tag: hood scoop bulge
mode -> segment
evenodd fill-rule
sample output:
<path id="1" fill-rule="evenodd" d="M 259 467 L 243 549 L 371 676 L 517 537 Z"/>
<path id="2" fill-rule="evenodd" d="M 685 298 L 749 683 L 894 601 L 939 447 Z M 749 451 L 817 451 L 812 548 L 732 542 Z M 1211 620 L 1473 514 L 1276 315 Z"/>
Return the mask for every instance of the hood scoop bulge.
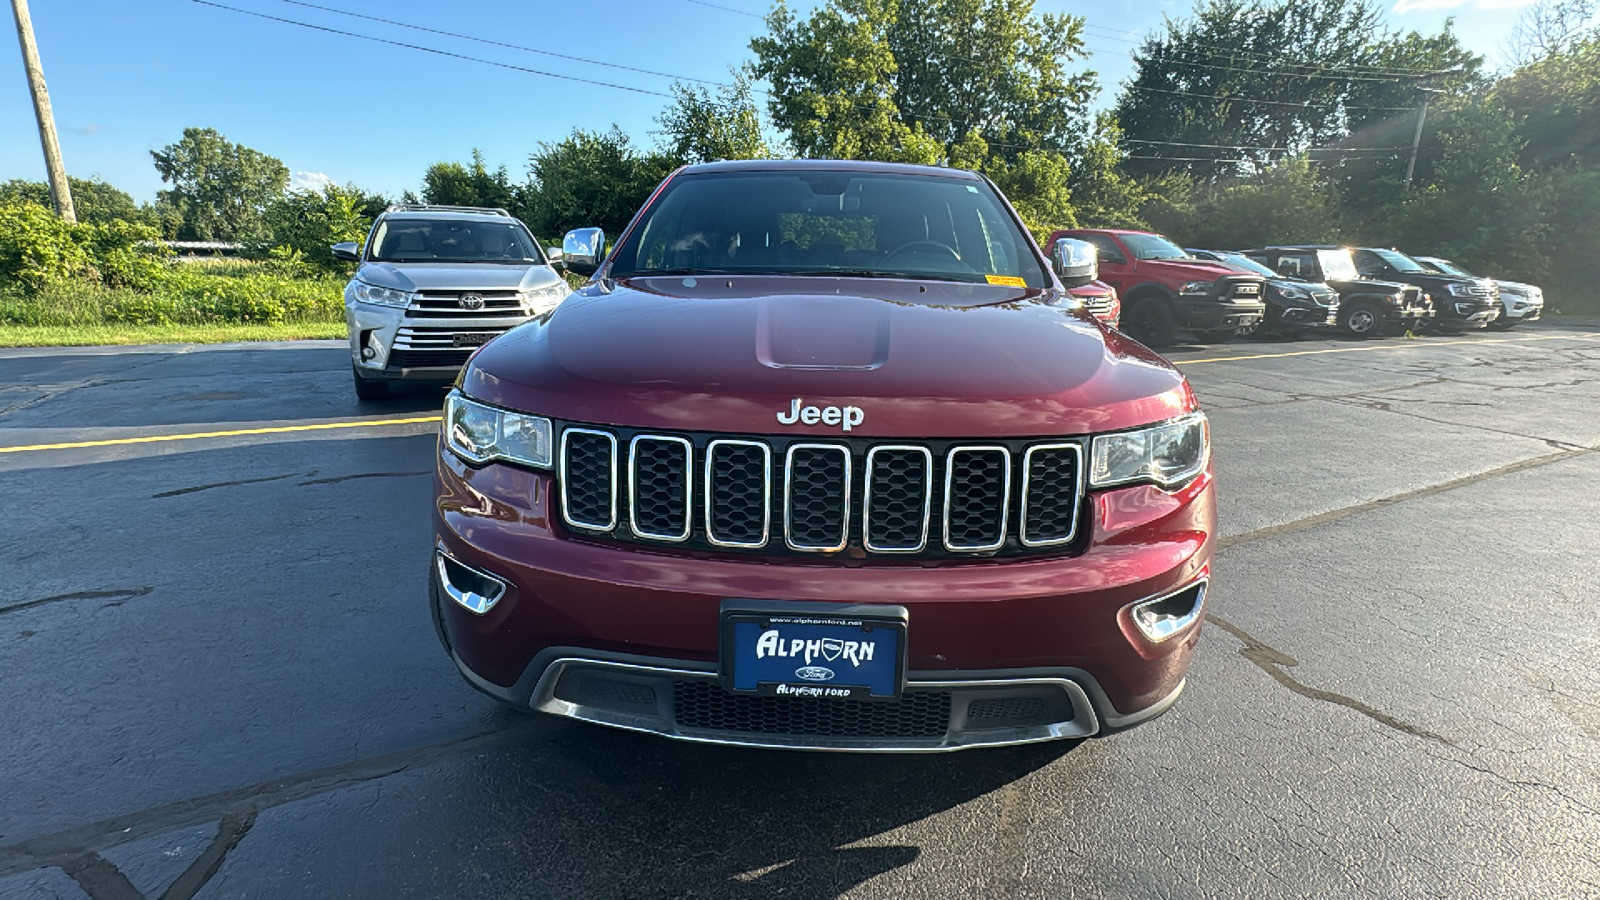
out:
<path id="1" fill-rule="evenodd" d="M 890 332 L 890 312 L 887 302 L 863 303 L 860 297 L 810 296 L 768 296 L 758 302 L 755 339 L 757 358 L 763 366 L 774 369 L 830 370 L 874 370 L 887 363 Z"/>

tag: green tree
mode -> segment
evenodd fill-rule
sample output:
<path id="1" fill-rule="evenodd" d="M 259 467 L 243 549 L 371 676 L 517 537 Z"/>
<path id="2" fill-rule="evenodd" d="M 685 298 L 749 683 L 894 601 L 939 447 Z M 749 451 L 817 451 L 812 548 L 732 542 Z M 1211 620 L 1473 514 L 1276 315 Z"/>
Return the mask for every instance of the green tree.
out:
<path id="1" fill-rule="evenodd" d="M 1399 139 L 1369 128 L 1377 123 L 1414 121 L 1404 111 L 1420 103 L 1419 86 L 1457 90 L 1472 82 L 1482 60 L 1464 50 L 1448 26 L 1440 35 L 1397 34 L 1383 26 L 1383 8 L 1374 0 L 1204 0 L 1189 19 L 1167 19 L 1165 32 L 1149 37 L 1133 55 L 1138 69 L 1119 101 L 1116 114 L 1134 151 L 1127 170 L 1146 174 L 1181 169 L 1207 177 L 1249 170 L 1320 147 L 1336 148 L 1316 155 L 1321 162 L 1343 160 L 1339 146 L 1396 146 Z M 1420 76 L 1449 69 L 1454 73 Z"/>
<path id="2" fill-rule="evenodd" d="M 768 18 L 768 33 L 750 42 L 757 59 L 752 71 L 773 85 L 768 112 L 800 156 L 948 164 L 982 170 L 1002 186 L 1034 229 L 1072 223 L 1070 151 L 1081 143 L 1096 82 L 1093 71 L 1069 72 L 1069 66 L 1084 57 L 1081 17 L 1035 14 L 1032 0 L 935 0 L 915 5 L 894 0 L 831 0 L 802 19 L 780 1 Z"/>
<path id="3" fill-rule="evenodd" d="M 1340 239 L 1342 217 L 1337 189 L 1304 157 L 1291 157 L 1252 177 L 1221 187 L 1199 188 L 1194 181 L 1169 183 L 1168 191 L 1182 191 L 1186 185 L 1190 196 L 1148 210 L 1152 226 L 1187 245 L 1211 249 L 1243 249 L 1271 243 L 1321 243 Z"/>
<path id="4" fill-rule="evenodd" d="M 368 213 L 368 195 L 354 185 L 340 186 L 329 183 L 320 190 L 294 190 L 275 201 L 270 208 L 268 218 L 272 231 L 274 246 L 293 252 L 307 263 L 324 270 L 340 271 L 350 265 L 334 259 L 330 250 L 332 244 L 345 241 L 362 242 L 366 237 L 374 219 Z"/>
<path id="5" fill-rule="evenodd" d="M 530 177 L 518 213 L 534 232 L 549 240 L 577 227 L 601 227 L 612 240 L 618 236 L 653 189 L 674 168 L 673 160 L 658 154 L 639 154 L 619 127 L 613 126 L 609 132 L 590 132 L 579 129 L 557 143 L 542 142 L 530 158 Z"/>
<path id="6" fill-rule="evenodd" d="M 99 179 L 88 180 L 68 177 L 78 221 L 103 223 L 115 220 L 145 221 L 146 217 L 130 195 Z M 15 179 L 0 184 L 0 203 L 32 202 L 46 207 L 52 204 L 47 183 Z"/>
<path id="7" fill-rule="evenodd" d="M 482 151 L 474 148 L 470 167 L 454 162 L 438 162 L 429 167 L 424 177 L 423 202 L 431 204 L 452 205 L 508 209 L 516 203 L 515 190 L 503 165 L 492 172 L 487 168 Z"/>
<path id="8" fill-rule="evenodd" d="M 265 217 L 268 206 L 285 192 L 290 173 L 280 160 L 240 144 L 229 142 L 222 134 L 211 128 L 187 128 L 179 141 L 151 153 L 158 172 L 173 187 L 158 193 L 158 198 L 174 207 L 183 222 L 176 235 L 179 239 L 232 241 L 260 245 L 269 237 Z"/>
<path id="9" fill-rule="evenodd" d="M 761 159 L 773 155 L 764 138 L 760 114 L 752 96 L 749 79 L 745 74 L 736 72 L 732 84 L 721 88 L 714 94 L 707 88 L 676 83 L 671 87 L 675 99 L 658 117 L 661 150 L 676 161 L 686 164 L 729 159 Z"/>

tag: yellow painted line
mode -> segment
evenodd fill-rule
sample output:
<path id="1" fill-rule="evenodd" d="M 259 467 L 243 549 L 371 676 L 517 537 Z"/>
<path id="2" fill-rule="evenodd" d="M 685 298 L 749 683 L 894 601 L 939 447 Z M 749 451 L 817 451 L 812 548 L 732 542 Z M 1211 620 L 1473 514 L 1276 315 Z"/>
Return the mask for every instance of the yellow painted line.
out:
<path id="1" fill-rule="evenodd" d="M 434 423 L 441 421 L 442 415 L 393 419 L 348 421 L 180 434 L 162 435 L 23 446 L 0 447 L 0 454 L 9 453 L 102 447 L 243 436 L 413 424 Z"/>
<path id="2" fill-rule="evenodd" d="M 1428 340 L 1410 341 L 1402 343 L 1355 347 L 1346 347 L 1264 354 L 1185 360 L 1170 360 L 1177 366 L 1211 363 L 1305 356 L 1310 355 L 1367 352 L 1460 345 L 1510 343 L 1561 339 L 1596 340 L 1594 336 L 1578 334 L 1527 336 L 1522 338 L 1474 339 L 1448 341 Z"/>

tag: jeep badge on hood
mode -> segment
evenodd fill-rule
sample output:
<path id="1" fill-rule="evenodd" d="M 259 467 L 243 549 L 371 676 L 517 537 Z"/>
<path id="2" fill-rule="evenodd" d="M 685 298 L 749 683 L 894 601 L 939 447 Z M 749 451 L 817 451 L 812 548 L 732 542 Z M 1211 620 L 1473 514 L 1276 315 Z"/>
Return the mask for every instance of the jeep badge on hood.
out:
<path id="1" fill-rule="evenodd" d="M 864 410 L 855 406 L 835 407 L 802 406 L 802 398 L 794 398 L 787 413 L 779 412 L 776 417 L 781 425 L 793 425 L 798 422 L 809 425 L 821 423 L 827 425 L 842 425 L 843 432 L 848 432 L 855 426 L 862 424 L 864 420 Z"/>

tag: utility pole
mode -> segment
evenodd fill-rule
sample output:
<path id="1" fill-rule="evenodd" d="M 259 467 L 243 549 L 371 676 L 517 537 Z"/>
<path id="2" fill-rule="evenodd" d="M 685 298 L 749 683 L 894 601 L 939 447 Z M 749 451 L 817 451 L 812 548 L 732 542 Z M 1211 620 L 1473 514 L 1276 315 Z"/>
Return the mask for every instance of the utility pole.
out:
<path id="1" fill-rule="evenodd" d="M 1432 96 L 1444 92 L 1435 88 L 1419 88 L 1423 93 L 1423 100 L 1419 112 L 1413 142 L 1404 180 L 1404 191 L 1408 193 L 1412 185 L 1413 177 L 1426 115 Z"/>
<path id="2" fill-rule="evenodd" d="M 38 54 L 26 0 L 12 0 L 22 55 L 38 123 L 52 199 L 59 216 L 68 223 L 77 223 L 68 181 L 62 160 L 51 106 Z"/>

